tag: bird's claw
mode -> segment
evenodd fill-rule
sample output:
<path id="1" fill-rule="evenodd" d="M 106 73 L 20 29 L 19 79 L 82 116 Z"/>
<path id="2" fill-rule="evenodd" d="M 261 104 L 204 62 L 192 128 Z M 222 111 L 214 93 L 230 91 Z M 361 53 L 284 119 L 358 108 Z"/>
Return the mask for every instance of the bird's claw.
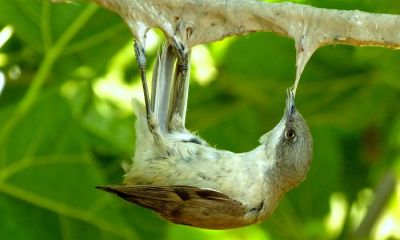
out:
<path id="1" fill-rule="evenodd" d="M 172 45 L 176 51 L 178 56 L 178 60 L 181 66 L 182 65 L 187 71 L 188 59 L 188 55 L 189 51 L 187 47 L 185 46 L 181 40 L 176 37 L 173 37 L 172 40 Z"/>

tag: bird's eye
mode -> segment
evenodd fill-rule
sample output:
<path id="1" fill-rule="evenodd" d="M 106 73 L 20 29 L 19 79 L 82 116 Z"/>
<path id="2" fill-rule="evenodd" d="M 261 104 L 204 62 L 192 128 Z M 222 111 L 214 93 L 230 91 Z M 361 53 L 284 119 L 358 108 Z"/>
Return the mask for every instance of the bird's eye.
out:
<path id="1" fill-rule="evenodd" d="M 296 136 L 297 136 L 295 131 L 292 129 L 290 129 L 286 131 L 285 134 L 285 138 L 290 141 L 293 142 L 296 140 Z"/>

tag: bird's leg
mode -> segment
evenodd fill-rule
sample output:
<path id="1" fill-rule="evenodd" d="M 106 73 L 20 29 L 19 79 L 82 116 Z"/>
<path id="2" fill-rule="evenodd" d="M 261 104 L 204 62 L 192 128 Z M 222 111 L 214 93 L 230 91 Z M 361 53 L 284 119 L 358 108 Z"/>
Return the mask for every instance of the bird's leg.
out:
<path id="1" fill-rule="evenodd" d="M 162 139 L 157 120 L 156 119 L 153 110 L 151 106 L 151 102 L 149 97 L 149 93 L 147 84 L 146 75 L 146 58 L 145 54 L 144 47 L 136 42 L 135 40 L 134 47 L 135 53 L 138 66 L 141 77 L 142 84 L 144 96 L 146 113 L 147 123 L 150 132 L 153 136 L 154 140 L 158 146 L 162 146 L 162 142 L 161 144 Z"/>
<path id="2" fill-rule="evenodd" d="M 147 62 L 144 47 L 136 42 L 135 40 L 134 44 L 134 48 L 137 62 L 139 70 L 141 76 L 141 80 L 143 89 L 145 103 L 146 113 L 147 119 L 149 120 L 151 116 L 152 112 L 151 106 L 150 105 L 150 101 L 146 77 L 146 68 Z"/>
<path id="3" fill-rule="evenodd" d="M 172 95 L 170 101 L 168 117 L 169 121 L 169 128 L 176 130 L 180 128 L 184 128 L 186 114 L 188 94 L 189 87 L 190 67 L 190 57 L 189 50 L 181 42 L 176 39 L 173 39 L 173 45 L 175 49 L 178 56 L 178 59 L 172 87 Z M 177 115 L 180 118 L 178 123 L 176 119 Z"/>

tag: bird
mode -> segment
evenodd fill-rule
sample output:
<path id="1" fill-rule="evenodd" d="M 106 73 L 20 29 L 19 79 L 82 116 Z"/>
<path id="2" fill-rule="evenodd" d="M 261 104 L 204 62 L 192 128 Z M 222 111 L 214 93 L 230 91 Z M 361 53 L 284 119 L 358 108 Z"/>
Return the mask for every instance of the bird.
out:
<path id="1" fill-rule="evenodd" d="M 136 137 L 135 153 L 132 162 L 122 164 L 125 172 L 123 185 L 98 186 L 97 188 L 114 194 L 127 201 L 155 211 L 163 218 L 173 223 L 208 229 L 227 229 L 241 227 L 260 222 L 270 216 L 285 193 L 297 186 L 305 179 L 311 163 L 313 146 L 311 133 L 305 120 L 295 107 L 295 93 L 293 87 L 287 89 L 286 100 L 283 117 L 274 128 L 260 138 L 260 145 L 248 152 L 237 153 L 212 147 L 204 140 L 185 128 L 185 122 L 189 87 L 190 65 L 190 48 L 175 40 L 166 42 L 158 54 L 153 72 L 151 97 L 148 91 L 146 76 L 146 59 L 144 47 L 135 42 L 134 47 L 144 93 L 144 105 L 137 98 L 133 102 L 134 113 L 137 117 L 135 125 Z"/>

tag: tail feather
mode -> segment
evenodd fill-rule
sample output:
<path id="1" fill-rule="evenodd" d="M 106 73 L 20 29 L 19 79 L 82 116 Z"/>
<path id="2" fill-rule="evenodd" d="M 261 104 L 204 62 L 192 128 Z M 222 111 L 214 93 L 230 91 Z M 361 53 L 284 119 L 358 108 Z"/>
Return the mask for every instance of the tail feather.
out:
<path id="1" fill-rule="evenodd" d="M 174 50 L 167 42 L 159 53 L 153 73 L 152 92 L 152 106 L 157 120 L 159 124 L 162 131 L 167 131 L 169 122 L 167 118 L 170 101 L 171 84 L 173 75 L 174 75 L 175 64 L 177 57 Z"/>

